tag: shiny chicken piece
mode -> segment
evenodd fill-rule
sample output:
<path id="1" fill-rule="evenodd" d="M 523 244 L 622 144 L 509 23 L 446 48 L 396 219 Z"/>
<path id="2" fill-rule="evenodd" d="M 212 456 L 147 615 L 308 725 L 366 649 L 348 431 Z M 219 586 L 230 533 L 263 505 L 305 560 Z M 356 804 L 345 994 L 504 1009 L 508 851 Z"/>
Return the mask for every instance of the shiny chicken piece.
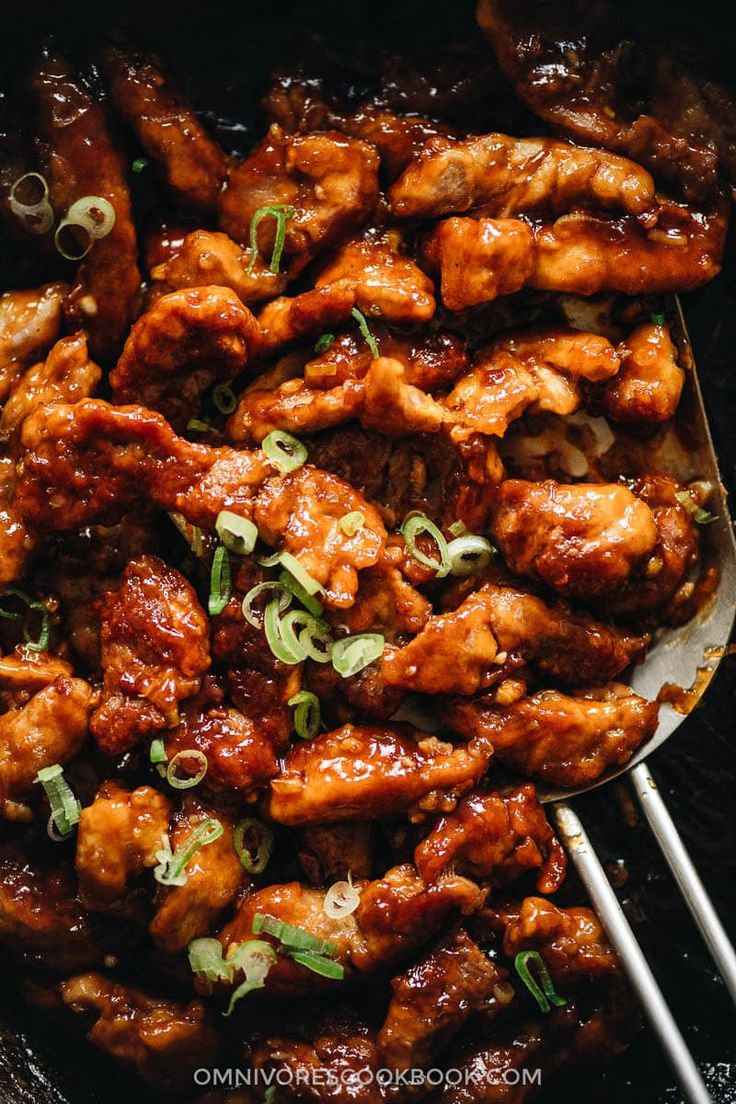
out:
<path id="1" fill-rule="evenodd" d="M 58 217 L 62 217 L 76 200 L 92 195 L 106 199 L 115 211 L 115 223 L 107 236 L 93 241 L 89 252 L 79 267 L 65 304 L 65 312 L 69 323 L 87 329 L 92 355 L 107 358 L 118 352 L 137 307 L 141 281 L 137 263 L 137 242 L 126 175 L 126 160 L 113 143 L 104 110 L 92 96 L 77 75 L 59 54 L 45 52 L 32 77 L 32 87 L 36 101 L 39 157 L 48 183 L 51 203 Z"/>
<path id="2" fill-rule="evenodd" d="M 619 973 L 620 968 L 614 952 L 606 937 L 601 925 L 592 910 L 578 907 L 563 909 L 543 898 L 531 897 L 523 901 L 517 915 L 512 916 L 504 931 L 504 952 L 512 958 L 521 950 L 539 949 L 554 980 L 562 985 L 581 978 L 595 979 Z"/>
<path id="3" fill-rule="evenodd" d="M 89 358 L 86 335 L 81 331 L 74 335 L 62 338 L 54 344 L 45 360 L 31 366 L 16 378 L 8 398 L 0 414 L 0 434 L 8 438 L 16 435 L 25 419 L 36 407 L 57 402 L 74 403 L 93 394 L 102 376 L 101 369 Z"/>
<path id="4" fill-rule="evenodd" d="M 47 352 L 59 336 L 63 317 L 62 307 L 68 288 L 62 282 L 55 282 L 27 291 L 8 291 L 0 295 L 0 402 L 5 402 L 13 384 L 23 370 L 29 367 Z"/>
<path id="5" fill-rule="evenodd" d="M 152 295 L 156 298 L 171 291 L 214 286 L 231 289 L 244 304 L 255 303 L 282 293 L 287 285 L 284 274 L 272 273 L 259 257 L 249 275 L 249 253 L 225 234 L 206 230 L 196 230 L 187 234 L 172 254 L 152 267 Z"/>
<path id="6" fill-rule="evenodd" d="M 279 771 L 272 732 L 267 720 L 251 719 L 232 707 L 214 706 L 202 712 L 194 701 L 183 713 L 181 724 L 166 737 L 167 755 L 171 758 L 177 753 L 195 750 L 204 754 L 208 763 L 206 787 L 214 792 L 235 790 L 248 795 L 266 784 Z M 195 773 L 200 765 L 200 760 L 187 759 L 186 754 L 181 763 L 181 774 Z"/>
<path id="7" fill-rule="evenodd" d="M 645 323 L 634 330 L 627 340 L 616 347 L 621 360 L 621 367 L 615 378 L 608 383 L 602 394 L 602 403 L 605 414 L 620 422 L 648 425 L 665 421 L 673 417 L 678 407 L 686 375 L 677 362 L 677 351 L 673 344 L 667 327 L 658 323 Z"/>
<path id="8" fill-rule="evenodd" d="M 527 784 L 509 793 L 477 792 L 464 797 L 455 810 L 441 819 L 415 850 L 415 862 L 421 875 L 428 883 L 434 882 L 448 866 L 478 880 L 490 880 L 494 888 L 520 876 L 529 869 L 538 869 L 537 884 L 540 893 L 554 893 L 564 881 L 566 870 L 566 855 L 547 820 L 543 808 L 537 800 L 533 786 Z"/>
<path id="9" fill-rule="evenodd" d="M 101 615 L 101 659 L 104 676 L 101 702 L 92 719 L 91 729 L 99 745 L 108 754 L 117 756 L 137 743 L 178 724 L 180 703 L 198 692 L 202 677 L 210 665 L 208 623 L 193 588 L 180 573 L 155 556 L 145 556 L 129 562 L 118 587 L 105 599 Z"/>
<path id="10" fill-rule="evenodd" d="M 304 827 L 300 835 L 299 861 L 310 882 L 315 885 L 327 885 L 350 878 L 367 880 L 370 876 L 373 864 L 372 826 L 369 822 L 348 821 L 340 823 Z"/>

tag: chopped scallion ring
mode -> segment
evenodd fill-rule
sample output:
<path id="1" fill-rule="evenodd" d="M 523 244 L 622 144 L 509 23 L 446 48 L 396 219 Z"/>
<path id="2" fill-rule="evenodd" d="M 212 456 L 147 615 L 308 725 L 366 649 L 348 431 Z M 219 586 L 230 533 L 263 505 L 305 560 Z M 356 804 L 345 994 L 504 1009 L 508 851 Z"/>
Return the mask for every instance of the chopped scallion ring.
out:
<path id="1" fill-rule="evenodd" d="M 54 243 L 57 250 L 64 259 L 71 261 L 81 261 L 91 250 L 94 240 L 87 227 L 79 223 L 74 222 L 68 219 L 63 219 L 57 226 L 54 236 Z"/>
<path id="2" fill-rule="evenodd" d="M 467 534 L 456 538 L 449 543 L 447 549 L 450 564 L 449 573 L 456 576 L 466 576 L 482 570 L 490 563 L 494 550 L 492 544 L 486 538 L 471 534 Z"/>
<path id="3" fill-rule="evenodd" d="M 335 335 L 330 333 L 325 333 L 318 338 L 314 346 L 314 352 L 319 355 L 321 355 L 331 348 L 335 340 Z"/>
<path id="4" fill-rule="evenodd" d="M 305 740 L 312 740 L 319 731 L 321 720 L 320 702 L 317 696 L 310 691 L 302 690 L 289 699 L 288 705 L 295 707 L 294 718 L 294 727 L 298 737 Z"/>
<path id="5" fill-rule="evenodd" d="M 253 522 L 229 510 L 221 510 L 216 519 L 215 528 L 219 539 L 228 551 L 241 556 L 250 554 L 254 548 L 259 536 L 257 527 Z"/>
<path id="6" fill-rule="evenodd" d="M 290 571 L 284 569 L 279 576 L 279 583 L 284 587 L 315 617 L 319 617 L 323 611 L 323 607 L 319 601 L 300 584 Z"/>
<path id="7" fill-rule="evenodd" d="M 345 971 L 343 965 L 329 958 L 307 952 L 291 951 L 287 954 L 292 960 L 304 966 L 316 974 L 334 980 L 343 980 Z"/>
<path id="8" fill-rule="evenodd" d="M 188 789 L 198 785 L 206 775 L 208 767 L 208 761 L 206 755 L 198 749 L 182 750 L 174 755 L 168 764 L 166 771 L 166 779 L 173 789 Z M 178 776 L 176 772 L 179 765 L 190 760 L 195 761 L 198 765 L 195 772 L 182 778 Z"/>
<path id="9" fill-rule="evenodd" d="M 274 591 L 278 606 L 277 613 L 281 613 L 288 608 L 292 600 L 292 595 L 289 591 L 281 582 L 269 581 L 255 585 L 245 596 L 242 603 L 242 610 L 245 620 L 253 627 L 259 629 L 263 628 L 264 620 L 264 614 L 259 619 L 254 610 L 253 605 L 256 599 L 263 594 Z"/>
<path id="10" fill-rule="evenodd" d="M 208 601 L 208 609 L 210 616 L 220 615 L 227 605 L 231 595 L 231 569 L 227 550 L 224 545 L 219 545 L 215 552 L 212 563 L 210 579 L 210 591 Z"/>
<path id="11" fill-rule="evenodd" d="M 113 205 L 103 197 L 89 195 L 76 200 L 69 208 L 63 221 L 67 223 L 82 226 L 93 240 L 98 240 L 108 235 L 115 226 L 116 214 Z"/>
<path id="12" fill-rule="evenodd" d="M 237 1001 L 254 989 L 264 988 L 266 979 L 272 967 L 277 961 L 276 953 L 271 945 L 264 941 L 252 940 L 241 944 L 227 960 L 233 967 L 235 971 L 242 971 L 245 979 L 232 993 L 228 1008 L 224 1015 L 229 1016 L 232 1012 Z"/>
<path id="13" fill-rule="evenodd" d="M 666 321 L 665 315 L 662 313 L 655 313 L 651 314 L 651 323 L 655 325 L 661 326 L 665 325 Z"/>
<path id="14" fill-rule="evenodd" d="M 323 910 L 330 919 L 342 919 L 354 913 L 360 904 L 360 891 L 353 886 L 352 877 L 348 874 L 348 879 L 334 883 L 326 892 L 323 904 Z"/>
<path id="15" fill-rule="evenodd" d="M 468 533 L 468 530 L 465 524 L 460 520 L 453 522 L 449 527 L 449 532 L 454 537 L 461 537 Z"/>
<path id="16" fill-rule="evenodd" d="M 381 656 L 385 646 L 385 639 L 383 635 L 376 633 L 363 633 L 337 640 L 332 646 L 331 657 L 333 668 L 344 678 L 351 677 L 365 668 Z"/>
<path id="17" fill-rule="evenodd" d="M 352 316 L 357 322 L 361 334 L 369 348 L 374 359 L 380 358 L 380 352 L 377 343 L 368 326 L 367 320 L 362 312 L 357 308 L 353 308 L 351 312 Z"/>
<path id="18" fill-rule="evenodd" d="M 181 886 L 187 883 L 188 877 L 186 870 L 188 863 L 201 848 L 213 842 L 221 836 L 224 830 L 221 822 L 214 818 L 208 818 L 197 826 L 184 842 L 180 849 L 173 854 L 168 836 L 164 836 L 162 848 L 154 854 L 158 862 L 153 872 L 155 880 L 166 886 Z"/>
<path id="19" fill-rule="evenodd" d="M 304 627 L 299 634 L 299 644 L 307 657 L 321 664 L 329 662 L 333 643 L 332 635 L 324 622 L 316 620 L 311 624 Z"/>
<path id="20" fill-rule="evenodd" d="M 30 651 L 46 651 L 50 640 L 51 624 L 51 616 L 46 606 L 41 601 L 29 597 L 26 593 L 15 587 L 8 587 L 0 595 L 0 600 L 6 596 L 12 596 L 21 600 L 28 608 L 28 612 L 37 612 L 41 614 L 41 623 L 38 638 L 34 639 L 26 623 L 23 627 L 23 633 L 26 649 Z M 8 620 L 20 620 L 22 615 L 0 609 L 0 618 Z"/>
<path id="21" fill-rule="evenodd" d="M 254 818 L 245 818 L 238 823 L 233 834 L 234 847 L 245 869 L 252 874 L 261 874 L 267 867 L 273 848 L 274 834 L 271 828 L 261 821 Z"/>
<path id="22" fill-rule="evenodd" d="M 296 609 L 288 612 L 281 618 L 279 628 L 282 640 L 287 650 L 294 655 L 301 655 L 306 659 L 306 654 L 300 642 L 300 631 L 308 629 L 312 632 L 325 632 L 329 630 L 326 623 L 318 621 L 306 610 Z"/>
<path id="23" fill-rule="evenodd" d="M 365 525 L 366 519 L 365 514 L 360 511 L 352 511 L 340 518 L 338 523 L 341 530 L 346 536 L 350 537 L 356 534 Z"/>
<path id="24" fill-rule="evenodd" d="M 718 515 L 715 515 L 702 508 L 688 491 L 675 492 L 675 497 L 693 519 L 696 524 L 701 525 L 706 525 L 718 520 Z"/>
<path id="25" fill-rule="evenodd" d="M 195 418 L 191 418 L 187 423 L 186 429 L 190 432 L 209 432 L 211 428 L 210 424 L 208 422 Z"/>
<path id="26" fill-rule="evenodd" d="M 254 934 L 265 933 L 275 937 L 286 949 L 298 951 L 308 951 L 329 957 L 333 957 L 337 954 L 338 948 L 334 942 L 317 937 L 308 931 L 262 913 L 255 913 L 253 920 L 252 929 Z"/>
<path id="27" fill-rule="evenodd" d="M 151 742 L 150 749 L 150 761 L 153 765 L 167 762 L 167 757 L 164 740 L 161 738 L 156 738 Z"/>
<path id="28" fill-rule="evenodd" d="M 25 223 L 26 229 L 35 234 L 46 234 L 51 228 L 56 219 L 48 198 L 49 191 L 46 179 L 40 173 L 30 172 L 16 180 L 10 189 L 8 201 L 11 212 Z"/>
<path id="29" fill-rule="evenodd" d="M 306 592 L 308 595 L 312 596 L 318 593 L 324 593 L 324 589 L 321 584 L 308 573 L 297 558 L 288 552 L 282 552 L 279 557 L 280 563 L 294 578 Z"/>
<path id="30" fill-rule="evenodd" d="M 443 578 L 450 572 L 450 561 L 448 551 L 448 544 L 444 536 L 437 526 L 425 514 L 418 512 L 412 512 L 406 516 L 401 526 L 400 531 L 412 556 L 424 565 L 435 570 L 438 578 Z M 436 543 L 439 554 L 439 560 L 429 556 L 419 548 L 415 540 L 422 533 L 428 534 Z"/>
<path id="31" fill-rule="evenodd" d="M 237 406 L 237 397 L 231 388 L 224 384 L 219 384 L 213 389 L 212 396 L 213 403 L 218 411 L 226 416 L 233 413 Z"/>
<path id="32" fill-rule="evenodd" d="M 143 172 L 147 166 L 151 163 L 149 158 L 145 157 L 140 157 L 133 160 L 131 167 L 133 172 L 138 174 Z"/>
<path id="33" fill-rule="evenodd" d="M 303 466 L 307 459 L 308 454 L 306 446 L 294 436 L 282 430 L 274 430 L 264 438 L 261 446 L 268 460 L 283 474 L 294 471 Z"/>
<path id="34" fill-rule="evenodd" d="M 514 963 L 515 968 L 521 980 L 535 999 L 542 1013 L 546 1014 L 550 1012 L 552 1003 L 558 1007 L 566 1006 L 567 1000 L 558 995 L 541 954 L 537 951 L 529 950 L 520 952 L 515 956 Z M 530 973 L 530 963 L 534 964 L 539 975 L 541 987 Z"/>
<path id="35" fill-rule="evenodd" d="M 273 217 L 276 221 L 276 228 L 273 249 L 269 266 L 271 273 L 278 274 L 280 270 L 280 263 L 285 241 L 287 219 L 295 218 L 296 212 L 294 207 L 286 204 L 275 204 L 262 206 L 254 214 L 251 221 L 249 232 L 249 238 L 251 253 L 251 257 L 246 270 L 248 275 L 252 275 L 258 253 L 257 228 L 264 217 Z"/>
<path id="36" fill-rule="evenodd" d="M 50 803 L 51 811 L 50 823 L 54 826 L 60 837 L 65 838 L 70 834 L 74 826 L 78 823 L 81 810 L 81 805 L 67 783 L 61 765 L 57 763 L 39 770 L 33 781 L 42 785 Z"/>
<path id="37" fill-rule="evenodd" d="M 288 665 L 295 665 L 301 662 L 306 658 L 306 654 L 297 643 L 297 649 L 290 648 L 283 637 L 281 621 L 279 616 L 280 608 L 280 599 L 273 599 L 268 604 L 265 609 L 263 626 L 267 642 L 274 656 L 282 662 Z"/>
<path id="38" fill-rule="evenodd" d="M 234 973 L 234 967 L 224 959 L 222 945 L 215 937 L 202 937 L 193 940 L 189 943 L 188 950 L 189 963 L 192 970 L 200 979 L 211 984 L 221 980 L 226 981 L 231 981 Z"/>

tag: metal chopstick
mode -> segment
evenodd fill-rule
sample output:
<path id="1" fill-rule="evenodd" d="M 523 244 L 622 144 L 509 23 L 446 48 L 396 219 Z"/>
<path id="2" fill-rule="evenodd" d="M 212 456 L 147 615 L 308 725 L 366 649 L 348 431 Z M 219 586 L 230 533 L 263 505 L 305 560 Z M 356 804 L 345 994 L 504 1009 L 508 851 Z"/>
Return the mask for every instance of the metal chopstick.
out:
<path id="1" fill-rule="evenodd" d="M 657 1036 L 672 1065 L 688 1104 L 712 1104 L 711 1098 L 684 1039 L 676 1023 L 581 822 L 571 807 L 565 802 L 556 802 L 554 806 L 556 822 L 563 842 L 571 855 L 577 871 L 604 927 L 640 1000 L 651 1027 Z"/>
<path id="2" fill-rule="evenodd" d="M 722 977 L 732 997 L 736 1003 L 736 952 L 717 914 L 685 847 L 646 762 L 642 761 L 629 772 L 642 808 L 657 840 L 684 899 L 706 943 Z"/>

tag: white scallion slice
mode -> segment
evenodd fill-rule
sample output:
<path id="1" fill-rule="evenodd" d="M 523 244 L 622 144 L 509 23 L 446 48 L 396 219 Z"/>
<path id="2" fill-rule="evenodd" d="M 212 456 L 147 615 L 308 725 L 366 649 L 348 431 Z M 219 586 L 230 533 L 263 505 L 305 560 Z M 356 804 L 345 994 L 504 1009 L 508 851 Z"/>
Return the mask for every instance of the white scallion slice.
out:
<path id="1" fill-rule="evenodd" d="M 358 673 L 381 656 L 385 646 L 385 639 L 383 635 L 376 633 L 364 633 L 336 640 L 332 647 L 331 656 L 333 668 L 344 678 L 350 677 Z"/>
<path id="2" fill-rule="evenodd" d="M 208 818 L 197 826 L 176 852 L 172 852 L 169 837 L 165 836 L 162 842 L 162 848 L 154 854 L 159 864 L 153 870 L 155 880 L 166 886 L 183 886 L 189 879 L 185 868 L 197 852 L 203 847 L 213 842 L 221 836 L 224 830 L 221 822 L 214 818 Z"/>
<path id="3" fill-rule="evenodd" d="M 448 550 L 448 544 L 444 536 L 437 526 L 425 514 L 418 512 L 412 512 L 405 517 L 400 528 L 401 533 L 412 556 L 424 565 L 435 570 L 438 578 L 443 578 L 449 573 L 450 565 Z M 427 555 L 416 543 L 417 537 L 425 533 L 435 541 L 439 555 L 439 559 Z"/>
<path id="4" fill-rule="evenodd" d="M 216 519 L 215 528 L 221 542 L 228 551 L 241 556 L 250 554 L 253 550 L 258 539 L 258 529 L 253 522 L 229 510 L 221 510 Z"/>
<path id="5" fill-rule="evenodd" d="M 449 543 L 447 548 L 450 564 L 449 573 L 456 576 L 466 576 L 484 569 L 491 561 L 494 550 L 490 541 L 481 536 L 470 534 L 457 537 Z"/>
<path id="6" fill-rule="evenodd" d="M 342 919 L 354 913 L 360 904 L 360 892 L 353 884 L 350 874 L 347 880 L 334 883 L 326 892 L 323 904 L 323 910 L 330 919 Z"/>
<path id="7" fill-rule="evenodd" d="M 198 749 L 188 749 L 176 753 L 169 762 L 166 771 L 166 779 L 172 788 L 182 790 L 192 788 L 200 783 L 206 775 L 208 767 L 208 761 L 206 755 Z M 181 765 L 184 769 L 184 763 L 197 764 L 196 771 L 181 778 L 177 773 L 177 768 Z"/>
<path id="8" fill-rule="evenodd" d="M 305 445 L 294 436 L 282 430 L 274 430 L 264 438 L 261 447 L 267 458 L 283 475 L 296 470 L 303 466 L 307 459 L 308 451 Z"/>
<path id="9" fill-rule="evenodd" d="M 365 524 L 366 519 L 365 514 L 360 511 L 352 511 L 340 518 L 338 523 L 341 530 L 346 536 L 351 537 L 355 535 Z"/>
<path id="10" fill-rule="evenodd" d="M 89 195 L 76 200 L 69 208 L 65 216 L 65 222 L 82 226 L 93 240 L 98 240 L 107 236 L 115 226 L 116 214 L 113 205 L 104 197 Z"/>

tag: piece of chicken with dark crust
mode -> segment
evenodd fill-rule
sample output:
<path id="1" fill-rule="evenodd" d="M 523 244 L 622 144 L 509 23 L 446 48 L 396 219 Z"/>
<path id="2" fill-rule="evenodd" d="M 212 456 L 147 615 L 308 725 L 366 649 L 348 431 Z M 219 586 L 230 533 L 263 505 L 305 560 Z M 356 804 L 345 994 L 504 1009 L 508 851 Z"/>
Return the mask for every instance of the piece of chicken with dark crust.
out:
<path id="1" fill-rule="evenodd" d="M 89 358 L 86 334 L 82 330 L 73 335 L 59 339 L 52 347 L 45 359 L 29 367 L 15 379 L 8 397 L 0 413 L 0 437 L 10 440 L 16 437 L 24 420 L 37 407 L 58 402 L 73 403 L 88 397 L 93 394 L 102 376 L 100 367 Z"/>
<path id="2" fill-rule="evenodd" d="M 595 913 L 587 907 L 559 908 L 546 898 L 526 897 L 518 909 L 512 907 L 505 918 L 503 945 L 505 954 L 512 958 L 522 950 L 539 950 L 555 982 L 561 986 L 584 979 L 592 980 L 620 974 L 620 966 L 613 950 Z"/>
<path id="3" fill-rule="evenodd" d="M 433 882 L 449 867 L 477 880 L 490 881 L 494 888 L 517 878 L 530 869 L 537 869 L 537 887 L 541 893 L 554 893 L 564 881 L 567 866 L 565 852 L 555 835 L 530 783 L 508 793 L 475 792 L 463 798 L 454 811 L 441 818 L 415 851 L 415 863 L 424 881 Z"/>
<path id="4" fill-rule="evenodd" d="M 215 383 L 226 384 L 243 372 L 258 348 L 259 330 L 255 318 L 232 291 L 226 288 L 210 286 L 173 292 L 160 298 L 132 327 L 119 360 L 110 375 L 110 384 L 115 402 L 119 404 L 139 404 L 163 414 L 175 430 L 183 431 L 191 418 L 199 414 L 203 393 Z"/>
<path id="5" fill-rule="evenodd" d="M 460 795 L 477 782 L 487 768 L 490 752 L 472 743 L 455 747 L 404 726 L 356 726 L 348 724 L 293 747 L 285 758 L 281 772 L 271 783 L 269 814 L 274 821 L 291 826 L 308 825 L 355 819 L 391 818 L 416 808 L 426 812 L 452 809 Z"/>
<path id="6" fill-rule="evenodd" d="M 372 824 L 367 821 L 347 821 L 339 823 L 307 826 L 299 834 L 298 859 L 311 885 L 328 885 L 349 879 L 370 879 L 373 865 L 373 835 Z"/>
<path id="7" fill-rule="evenodd" d="M 384 1022 L 377 1037 L 377 1043 L 382 1061 L 392 1070 L 423 1069 L 473 1015 L 491 1002 L 494 987 L 504 979 L 506 971 L 494 963 L 461 928 L 391 981 L 392 994 Z"/>
<path id="8" fill-rule="evenodd" d="M 45 355 L 60 335 L 63 316 L 63 303 L 69 287 L 65 284 L 56 281 L 31 290 L 7 291 L 0 295 L 0 403 L 5 402 L 15 381 L 25 369 L 30 367 Z"/>
<path id="9" fill-rule="evenodd" d="M 100 632 L 103 679 L 102 700 L 92 719 L 91 730 L 102 750 L 109 755 L 119 755 L 138 743 L 178 724 L 180 703 L 199 692 L 202 677 L 210 665 L 208 622 L 192 586 L 181 574 L 157 557 L 148 555 L 129 562 L 118 586 L 103 600 Z"/>
<path id="10" fill-rule="evenodd" d="M 538 579 L 564 595 L 585 600 L 616 593 L 641 570 L 645 571 L 658 540 L 658 532 L 651 509 L 622 484 L 610 483 L 561 484 L 549 479 L 534 483 L 514 479 L 503 481 L 498 488 L 491 519 L 492 537 L 512 572 Z"/>
<path id="11" fill-rule="evenodd" d="M 152 266 L 151 271 L 152 285 L 148 295 L 149 304 L 167 293 L 178 290 L 214 286 L 231 289 L 245 305 L 255 303 L 283 293 L 287 283 L 285 274 L 273 273 L 259 255 L 250 273 L 250 258 L 248 252 L 224 233 L 198 229 L 187 234 L 170 255 Z"/>
<path id="12" fill-rule="evenodd" d="M 86 908 L 95 911 L 106 911 L 120 907 L 133 880 L 146 869 L 154 867 L 158 861 L 156 855 L 168 830 L 172 807 L 168 798 L 149 786 L 140 786 L 130 792 L 111 780 L 101 786 L 92 802 L 81 810 L 77 836 L 75 863 L 81 900 Z"/>
<path id="13" fill-rule="evenodd" d="M 137 309 L 141 283 L 137 262 L 137 241 L 126 174 L 126 160 L 112 141 L 105 112 L 60 54 L 45 51 L 32 76 L 31 85 L 34 94 L 37 123 L 37 148 L 44 175 L 48 183 L 50 201 L 58 218 L 62 218 L 75 201 L 88 196 L 100 196 L 111 204 L 115 213 L 114 225 L 106 236 L 92 241 L 89 252 L 80 264 L 64 307 L 69 325 L 87 330 L 92 356 L 109 358 L 118 352 Z"/>
<path id="14" fill-rule="evenodd" d="M 594 781 L 609 767 L 623 765 L 638 747 L 653 735 L 657 725 L 658 703 L 645 700 L 622 684 L 614 683 L 601 689 L 566 694 L 556 690 L 541 691 L 503 707 L 482 696 L 471 700 L 455 699 L 443 711 L 444 720 L 450 729 L 466 739 L 486 739 L 493 747 L 496 758 L 521 773 L 554 785 L 566 787 L 584 786 Z"/>
<path id="15" fill-rule="evenodd" d="M 655 205 L 655 184 L 649 173 L 635 162 L 603 150 L 585 149 L 547 138 L 514 138 L 494 132 L 458 141 L 441 137 L 430 139 L 389 190 L 388 197 L 392 213 L 397 217 L 432 218 L 479 209 L 483 214 L 496 218 L 512 217 L 520 214 L 554 217 L 580 206 L 639 215 L 652 211 Z"/>
<path id="16" fill-rule="evenodd" d="M 115 110 L 133 130 L 145 151 L 162 173 L 173 197 L 181 207 L 205 213 L 214 213 L 227 171 L 227 158 L 218 144 L 209 136 L 159 58 L 133 50 L 110 48 L 105 51 L 103 65 Z"/>
<path id="17" fill-rule="evenodd" d="M 667 327 L 659 322 L 641 324 L 616 348 L 621 360 L 620 372 L 602 389 L 601 400 L 605 414 L 618 422 L 640 425 L 657 424 L 673 417 L 678 407 L 686 375 L 677 362 L 677 352 Z"/>
<path id="18" fill-rule="evenodd" d="M 216 1065 L 220 1044 L 214 1023 L 201 1000 L 193 1000 L 187 1004 L 155 996 L 111 980 L 99 973 L 88 973 L 72 977 L 60 984 L 63 1003 L 78 1014 L 93 1014 L 96 1018 L 87 1035 L 88 1040 L 158 1089 L 186 1091 L 191 1088 L 195 1069 Z"/>

